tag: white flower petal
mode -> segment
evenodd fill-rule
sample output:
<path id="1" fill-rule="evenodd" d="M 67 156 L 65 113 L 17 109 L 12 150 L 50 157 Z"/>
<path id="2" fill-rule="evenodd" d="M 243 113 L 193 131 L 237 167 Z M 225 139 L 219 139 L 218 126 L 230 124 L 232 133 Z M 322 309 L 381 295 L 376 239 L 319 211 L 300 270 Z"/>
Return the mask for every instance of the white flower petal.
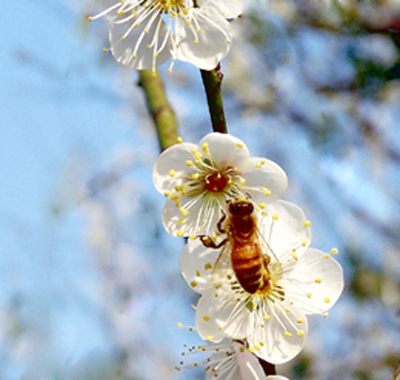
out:
<path id="1" fill-rule="evenodd" d="M 266 380 L 289 380 L 288 378 L 283 376 L 277 375 L 271 375 L 273 376 L 268 376 L 267 375 Z"/>
<path id="2" fill-rule="evenodd" d="M 242 176 L 246 180 L 244 189 L 250 194 L 252 199 L 256 204 L 263 203 L 270 203 L 281 197 L 287 188 L 288 182 L 286 174 L 281 167 L 272 161 L 262 158 L 257 158 L 255 157 L 250 159 L 248 163 L 250 165 L 243 172 Z M 267 193 L 263 190 L 268 189 Z"/>
<path id="3" fill-rule="evenodd" d="M 180 255 L 180 266 L 183 277 L 192 289 L 201 294 L 205 290 L 210 289 L 211 285 L 211 276 L 212 270 L 221 250 L 219 249 L 214 249 L 206 248 L 199 239 L 193 240 L 189 239 L 188 243 L 183 248 Z"/>
<path id="4" fill-rule="evenodd" d="M 207 5 L 216 7 L 223 16 L 228 19 L 232 19 L 238 17 L 242 12 L 243 5 L 242 4 L 242 0 L 198 0 L 197 2 L 200 7 Z"/>
<path id="5" fill-rule="evenodd" d="M 110 44 L 112 53 L 117 61 L 131 68 L 139 70 L 153 68 L 167 61 L 170 56 L 170 47 L 169 38 L 166 33 L 165 22 L 159 17 L 149 25 L 149 19 L 145 19 L 141 21 L 143 9 L 142 7 L 136 16 L 129 12 L 125 13 L 114 18 L 111 22 L 111 26 L 109 35 L 110 39 Z"/>
<path id="6" fill-rule="evenodd" d="M 339 263 L 330 255 L 316 249 L 309 248 L 298 261 L 296 265 L 290 274 L 282 283 L 284 285 L 286 294 L 298 305 L 300 305 L 307 314 L 319 314 L 323 313 L 332 307 L 341 295 L 344 285 L 343 270 Z"/>
<path id="7" fill-rule="evenodd" d="M 310 229 L 307 225 L 305 215 L 301 208 L 289 202 L 283 201 L 278 201 L 266 205 L 260 210 L 268 215 L 259 221 L 260 229 L 279 261 L 283 264 L 289 259 L 292 261 L 299 258 L 309 245 L 311 238 L 311 233 Z"/>
<path id="8" fill-rule="evenodd" d="M 216 232 L 218 222 L 221 218 L 223 209 L 220 205 L 226 203 L 222 194 L 220 196 L 210 197 L 205 197 L 201 195 L 196 198 L 187 196 L 180 197 L 180 203 L 177 204 L 175 200 L 171 199 L 167 199 L 163 212 L 163 223 L 167 232 L 175 236 L 189 236 L 193 233 L 197 235 L 214 236 Z M 217 199 L 223 197 L 222 201 Z"/>
<path id="9" fill-rule="evenodd" d="M 226 167 L 236 167 L 240 173 L 248 167 L 249 153 L 247 146 L 243 142 L 243 141 L 229 134 L 215 133 L 210 133 L 204 137 L 199 143 L 199 151 L 206 143 L 210 153 L 217 167 L 221 168 Z"/>
<path id="10" fill-rule="evenodd" d="M 158 157 L 153 170 L 153 181 L 156 188 L 160 193 L 164 193 L 166 191 L 172 191 L 175 186 L 182 184 L 183 179 L 186 175 L 190 175 L 193 171 L 186 163 L 187 160 L 192 160 L 193 156 L 190 152 L 191 149 L 195 149 L 198 147 L 194 144 L 186 143 L 174 145 L 167 149 Z"/>
<path id="11" fill-rule="evenodd" d="M 285 301 L 272 304 L 270 308 L 266 308 L 264 316 L 256 322 L 259 326 L 261 323 L 264 327 L 255 326 L 253 333 L 248 338 L 249 344 L 255 348 L 255 355 L 273 364 L 281 364 L 289 361 L 299 354 L 305 344 L 308 331 L 308 321 L 302 309 L 285 300 Z M 260 317 L 259 312 L 256 316 Z"/>
<path id="12" fill-rule="evenodd" d="M 204 292 L 197 305 L 196 318 L 196 328 L 202 339 L 218 342 L 227 336 L 236 339 L 242 339 L 251 334 L 253 324 L 253 315 L 242 302 L 236 302 L 234 294 L 223 293 L 222 297 L 215 295 L 220 293 L 214 287 Z"/>
<path id="13" fill-rule="evenodd" d="M 173 54 L 176 59 L 189 62 L 202 69 L 207 70 L 213 70 L 224 56 L 228 53 L 231 39 L 230 30 L 230 25 L 222 15 L 214 7 L 202 7 L 189 10 L 190 14 L 184 18 L 183 16 L 176 18 L 176 40 L 178 45 L 176 46 Z"/>
<path id="14" fill-rule="evenodd" d="M 244 349 L 243 345 L 237 342 L 233 342 L 232 345 L 235 351 L 237 363 L 240 371 L 240 376 L 236 378 L 239 380 L 265 380 L 265 374 L 263 369 L 258 359 L 252 354 L 248 350 Z"/>

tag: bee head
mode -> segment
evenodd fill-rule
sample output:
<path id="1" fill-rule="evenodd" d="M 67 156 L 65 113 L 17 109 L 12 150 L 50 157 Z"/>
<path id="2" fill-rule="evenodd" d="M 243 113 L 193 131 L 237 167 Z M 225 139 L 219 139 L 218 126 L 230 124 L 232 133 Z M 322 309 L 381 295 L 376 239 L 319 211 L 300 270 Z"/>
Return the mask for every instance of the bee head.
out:
<path id="1" fill-rule="evenodd" d="M 253 203 L 246 199 L 235 199 L 229 203 L 229 211 L 232 215 L 237 216 L 247 216 L 253 213 L 254 209 L 254 207 Z"/>

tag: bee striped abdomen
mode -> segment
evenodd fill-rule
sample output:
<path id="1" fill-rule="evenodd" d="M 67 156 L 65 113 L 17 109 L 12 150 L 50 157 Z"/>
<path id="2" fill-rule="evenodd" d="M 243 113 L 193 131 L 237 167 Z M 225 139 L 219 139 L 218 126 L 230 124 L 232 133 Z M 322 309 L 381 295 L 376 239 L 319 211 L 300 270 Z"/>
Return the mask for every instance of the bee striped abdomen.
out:
<path id="1" fill-rule="evenodd" d="M 264 285 L 263 272 L 264 268 L 260 248 L 256 242 L 250 242 L 242 244 L 236 242 L 233 247 L 231 256 L 233 269 L 240 284 L 246 291 L 253 294 Z"/>

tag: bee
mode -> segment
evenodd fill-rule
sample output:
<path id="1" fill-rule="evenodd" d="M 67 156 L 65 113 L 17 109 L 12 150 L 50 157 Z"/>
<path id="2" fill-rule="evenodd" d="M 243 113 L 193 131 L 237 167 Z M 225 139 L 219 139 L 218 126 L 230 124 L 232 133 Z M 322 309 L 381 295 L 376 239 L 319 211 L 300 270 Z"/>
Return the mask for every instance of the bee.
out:
<path id="1" fill-rule="evenodd" d="M 228 206 L 228 218 L 225 213 L 218 223 L 217 228 L 221 233 L 225 233 L 228 236 L 218 245 L 207 236 L 199 236 L 204 245 L 209 248 L 218 248 L 223 247 L 221 252 L 214 266 L 212 276 L 212 280 L 215 285 L 222 282 L 226 277 L 230 278 L 229 273 L 230 269 L 233 269 L 237 279 L 243 289 L 252 294 L 269 288 L 271 277 L 269 267 L 271 260 L 270 252 L 275 257 L 270 247 L 261 234 L 257 226 L 258 221 L 254 211 L 254 205 L 251 201 L 241 198 L 229 201 Z"/>

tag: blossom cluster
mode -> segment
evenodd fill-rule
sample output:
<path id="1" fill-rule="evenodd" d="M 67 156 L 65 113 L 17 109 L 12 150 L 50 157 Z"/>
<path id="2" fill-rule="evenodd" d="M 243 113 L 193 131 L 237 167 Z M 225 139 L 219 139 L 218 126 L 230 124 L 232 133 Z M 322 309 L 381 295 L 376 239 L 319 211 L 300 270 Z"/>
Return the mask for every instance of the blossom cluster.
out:
<path id="1" fill-rule="evenodd" d="M 172 70 L 173 65 L 176 60 L 189 62 L 201 69 L 210 70 L 214 69 L 222 58 L 228 53 L 230 44 L 232 40 L 232 34 L 229 21 L 239 16 L 242 8 L 241 0 L 113 0 L 111 5 L 100 13 L 89 18 L 90 21 L 106 15 L 110 26 L 109 36 L 111 52 L 117 61 L 131 68 L 140 70 L 151 69 L 155 72 L 157 66 L 166 62 L 171 58 L 171 63 L 168 71 Z"/>
<path id="2" fill-rule="evenodd" d="M 213 355 L 203 363 L 207 370 L 206 380 L 214 376 L 220 379 L 265 379 L 260 360 L 273 364 L 280 364 L 290 361 L 304 348 L 308 331 L 307 315 L 319 314 L 326 317 L 328 311 L 339 298 L 344 286 L 342 268 L 332 256 L 338 252 L 334 248 L 329 254 L 310 247 L 311 235 L 311 225 L 301 208 L 294 204 L 280 199 L 288 184 L 285 172 L 275 163 L 265 158 L 251 157 L 245 144 L 239 139 L 228 134 L 212 133 L 205 136 L 198 145 L 179 141 L 160 155 L 154 167 L 153 176 L 155 188 L 167 198 L 163 214 L 163 222 L 167 231 L 174 236 L 189 238 L 180 255 L 180 265 L 183 277 L 191 288 L 201 295 L 196 308 L 196 331 L 209 345 L 192 349 Z M 272 376 L 267 379 L 285 379 Z"/>

